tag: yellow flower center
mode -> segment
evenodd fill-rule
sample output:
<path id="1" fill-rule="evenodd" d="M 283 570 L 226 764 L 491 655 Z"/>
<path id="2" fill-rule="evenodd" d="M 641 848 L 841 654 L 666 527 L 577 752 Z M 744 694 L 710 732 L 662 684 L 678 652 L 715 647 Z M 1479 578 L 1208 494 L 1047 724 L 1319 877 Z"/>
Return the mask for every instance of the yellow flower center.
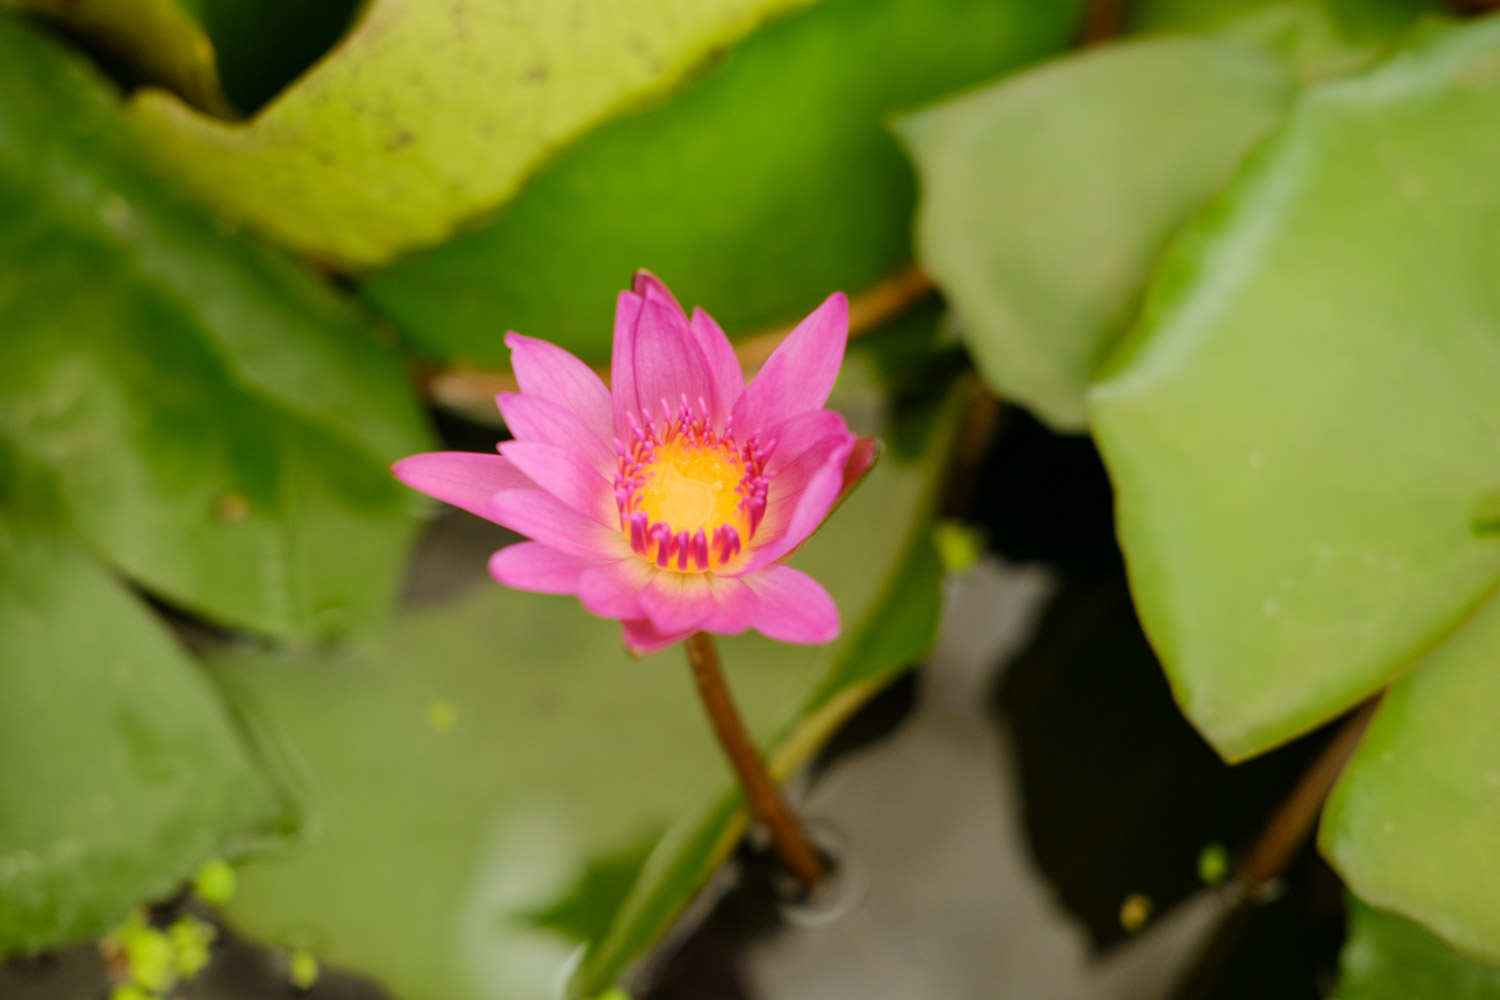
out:
<path id="1" fill-rule="evenodd" d="M 738 449 L 731 433 L 720 434 L 709 426 L 706 415 L 693 415 L 686 407 L 660 427 L 647 414 L 643 425 L 637 425 L 629 447 L 621 444 L 615 487 L 622 528 L 636 553 L 661 568 L 689 572 L 708 572 L 728 562 L 749 542 L 765 511 L 768 483 L 763 474 L 763 462 L 754 446 Z"/>
<path id="2" fill-rule="evenodd" d="M 743 534 L 748 526 L 736 490 L 744 476 L 743 464 L 737 456 L 721 448 L 698 448 L 675 442 L 657 450 L 655 460 L 644 465 L 648 477 L 639 495 L 638 509 L 644 511 L 653 522 L 664 522 L 678 531 L 685 530 L 691 534 L 701 529 L 710 537 L 722 526 L 732 526 Z"/>

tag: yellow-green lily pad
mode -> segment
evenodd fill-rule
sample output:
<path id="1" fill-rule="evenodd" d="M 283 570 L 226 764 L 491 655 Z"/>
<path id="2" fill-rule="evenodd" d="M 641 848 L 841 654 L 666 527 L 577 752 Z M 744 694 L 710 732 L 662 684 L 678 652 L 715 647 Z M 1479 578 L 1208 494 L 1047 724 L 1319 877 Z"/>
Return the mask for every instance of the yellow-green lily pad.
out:
<path id="1" fill-rule="evenodd" d="M 1415 918 L 1467 953 L 1500 958 L 1500 896 L 1488 890 L 1500 874 L 1500 789 L 1486 783 L 1500 771 L 1492 717 L 1500 646 L 1494 596 L 1500 588 L 1500 538 L 1476 528 L 1476 515 L 1500 485 L 1500 291 L 1493 269 L 1500 211 L 1500 18 L 1455 27 L 1430 26 L 1370 73 L 1316 88 L 1300 100 L 1284 126 L 1159 266 L 1142 318 L 1089 395 L 1089 417 L 1116 486 L 1120 532 L 1138 607 L 1186 714 L 1226 758 L 1256 754 L 1331 718 L 1395 683 L 1329 810 L 1323 842 L 1356 892 L 1378 905 Z"/>
<path id="2" fill-rule="evenodd" d="M 245 123 L 210 119 L 164 91 L 141 91 L 131 108 L 137 125 L 172 172 L 225 216 L 304 254 L 355 267 L 380 264 L 405 251 L 440 242 L 470 217 L 501 204 L 542 160 L 591 125 L 667 87 L 714 52 L 781 10 L 809 0 L 601 0 L 442 4 L 415 0 L 374 0 L 347 37 L 300 78 Z"/>

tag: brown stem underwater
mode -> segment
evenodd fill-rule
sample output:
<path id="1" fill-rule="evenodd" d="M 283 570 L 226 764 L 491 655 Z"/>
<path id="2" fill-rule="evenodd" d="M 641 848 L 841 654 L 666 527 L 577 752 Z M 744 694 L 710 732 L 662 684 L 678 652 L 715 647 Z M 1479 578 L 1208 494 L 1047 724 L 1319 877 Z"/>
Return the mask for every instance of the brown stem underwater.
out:
<path id="1" fill-rule="evenodd" d="M 1321 753 L 1270 820 L 1261 837 L 1240 867 L 1236 880 L 1250 893 L 1256 893 L 1284 872 L 1316 825 L 1324 803 L 1363 736 L 1379 701 L 1373 698 L 1352 715 L 1331 738 Z"/>
<path id="2" fill-rule="evenodd" d="M 1362 738 L 1378 702 L 1378 697 L 1364 705 L 1344 722 L 1268 822 L 1259 840 L 1239 867 L 1228 907 L 1209 939 L 1170 994 L 1171 1000 L 1204 1000 L 1219 993 L 1218 978 L 1247 929 L 1254 903 L 1266 901 L 1268 890 L 1290 866 L 1314 830 L 1327 797 Z"/>
<path id="3" fill-rule="evenodd" d="M 1106 42 L 1120 35 L 1124 27 L 1129 13 L 1127 0 L 1092 0 L 1086 8 L 1080 42 L 1084 46 L 1092 46 Z"/>
<path id="4" fill-rule="evenodd" d="M 770 832 L 776 851 L 788 869 L 808 886 L 817 885 L 826 875 L 824 863 L 811 846 L 799 823 L 789 810 L 763 764 L 734 705 L 725 680 L 714 640 L 709 634 L 699 631 L 685 641 L 689 662 L 701 697 L 719 740 L 743 788 L 750 811 Z"/>

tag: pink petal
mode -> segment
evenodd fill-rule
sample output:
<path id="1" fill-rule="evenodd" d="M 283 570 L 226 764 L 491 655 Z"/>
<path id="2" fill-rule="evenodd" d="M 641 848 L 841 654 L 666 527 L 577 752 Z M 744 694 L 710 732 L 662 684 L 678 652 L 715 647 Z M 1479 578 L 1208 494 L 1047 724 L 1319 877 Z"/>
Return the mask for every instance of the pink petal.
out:
<path id="1" fill-rule="evenodd" d="M 491 519 L 550 547 L 569 554 L 600 560 L 620 559 L 630 554 L 629 543 L 623 534 L 575 511 L 550 493 L 539 489 L 505 491 L 497 495 L 491 505 Z"/>
<path id="2" fill-rule="evenodd" d="M 715 613 L 717 603 L 712 585 L 704 574 L 661 571 L 654 575 L 642 593 L 641 604 L 647 618 L 660 633 L 665 634 L 698 630 Z"/>
<path id="3" fill-rule="evenodd" d="M 549 548 L 541 543 L 528 541 L 510 545 L 494 553 L 489 561 L 489 571 L 496 581 L 504 585 L 528 591 L 552 594 L 577 594 L 581 576 L 586 570 L 600 565 L 597 561 Z"/>
<path id="4" fill-rule="evenodd" d="M 880 455 L 880 444 L 872 437 L 862 437 L 857 439 L 844 468 L 840 497 L 840 501 L 872 470 Z"/>
<path id="5" fill-rule="evenodd" d="M 665 284 L 651 272 L 645 269 L 638 269 L 633 277 L 632 288 L 634 293 L 644 299 L 654 296 L 663 300 L 667 303 L 679 314 L 686 316 L 685 312 Z"/>
<path id="6" fill-rule="evenodd" d="M 403 483 L 429 495 L 489 520 L 496 520 L 490 505 L 495 495 L 508 490 L 533 490 L 537 487 L 508 460 L 498 455 L 466 452 L 437 452 L 417 454 L 400 460 L 392 466 L 392 473 Z"/>
<path id="7" fill-rule="evenodd" d="M 744 578 L 744 582 L 758 595 L 760 602 L 753 624 L 754 628 L 770 638 L 786 642 L 808 644 L 828 643 L 836 639 L 840 631 L 840 618 L 836 604 L 823 587 L 809 576 L 785 565 L 775 564 Z"/>
<path id="8" fill-rule="evenodd" d="M 629 386 L 625 384 L 635 365 L 635 333 L 644 304 L 644 299 L 630 290 L 618 293 L 614 327 L 611 369 L 611 396 L 613 436 L 620 441 L 629 441 L 632 430 L 628 415 L 636 412 L 636 395 L 633 377 L 629 377 Z"/>
<path id="9" fill-rule="evenodd" d="M 608 440 L 613 432 L 610 395 L 601 379 L 586 365 L 568 352 L 547 342 L 512 333 L 506 333 L 505 342 L 512 352 L 512 367 L 521 391 L 550 400 L 575 413 L 581 421 L 603 439 Z"/>
<path id="10" fill-rule="evenodd" d="M 778 541 L 785 532 L 812 477 L 821 471 L 844 449 L 852 450 L 858 439 L 849 431 L 843 417 L 834 411 L 812 411 L 793 418 L 776 431 L 775 449 L 766 467 L 770 478 L 766 514 L 752 542 L 752 548 Z M 842 494 L 844 477 L 841 469 L 839 490 Z"/>
<path id="11" fill-rule="evenodd" d="M 775 425 L 802 412 L 821 409 L 831 391 L 843 358 L 848 329 L 848 305 L 843 293 L 835 293 L 799 324 L 776 349 L 733 407 L 732 416 L 737 431 L 745 440 L 757 431 Z"/>
<path id="12" fill-rule="evenodd" d="M 709 376 L 708 362 L 689 328 L 687 321 L 674 304 L 648 289 L 648 296 L 643 300 L 636 326 L 626 335 L 630 342 L 630 367 L 611 369 L 617 425 L 622 413 L 649 414 L 658 419 L 675 416 L 680 410 L 684 397 L 694 410 L 698 409 L 700 399 L 707 403 L 712 413 L 717 406 L 715 388 Z M 663 402 L 670 408 L 663 414 Z"/>
<path id="13" fill-rule="evenodd" d="M 641 656 L 650 654 L 682 641 L 692 634 L 693 630 L 664 635 L 654 628 L 649 621 L 642 619 L 622 622 L 623 642 L 629 652 Z"/>
<path id="14" fill-rule="evenodd" d="M 745 390 L 744 374 L 730 341 L 716 322 L 702 308 L 695 308 L 690 323 L 690 329 L 707 362 L 709 374 L 715 388 L 713 419 L 716 426 L 723 427 L 733 406 Z"/>
<path id="15" fill-rule="evenodd" d="M 602 617 L 624 619 L 641 618 L 644 613 L 641 601 L 642 593 L 658 570 L 644 560 L 633 555 L 586 571 L 580 579 L 578 595 L 583 606 L 592 613 Z"/>
<path id="16" fill-rule="evenodd" d="M 504 420 L 516 439 L 552 445 L 568 450 L 597 468 L 607 476 L 612 475 L 617 468 L 617 457 L 613 448 L 569 409 L 544 397 L 519 393 L 502 393 L 497 395 L 496 401 Z"/>
<path id="17" fill-rule="evenodd" d="M 766 512 L 749 546 L 752 550 L 776 543 L 784 536 L 793 519 L 809 482 L 835 460 L 835 456 L 845 448 L 852 449 L 857 440 L 849 431 L 843 417 L 835 411 L 813 411 L 791 418 L 773 432 L 774 448 L 766 467 L 770 480 Z M 844 475 L 840 474 L 840 493 L 844 488 Z"/>
<path id="18" fill-rule="evenodd" d="M 740 579 L 723 577 L 711 574 L 707 576 L 714 591 L 715 607 L 713 613 L 702 626 L 703 630 L 723 635 L 738 635 L 752 626 L 760 605 L 760 600 L 757 594 Z"/>
<path id="19" fill-rule="evenodd" d="M 708 366 L 709 376 L 714 386 L 716 410 L 712 414 L 715 423 L 722 427 L 730 408 L 744 390 L 744 374 L 731 343 L 714 319 L 700 308 L 695 308 L 688 328 L 703 354 Z M 670 305 L 675 313 L 686 315 L 678 301 L 662 281 L 649 271 L 638 270 L 633 283 L 633 292 L 643 299 L 657 298 Z"/>
<path id="20" fill-rule="evenodd" d="M 773 439 L 774 448 L 766 464 L 766 471 L 774 480 L 795 477 L 799 488 L 816 467 L 821 465 L 834 446 L 854 439 L 843 416 L 835 410 L 816 410 L 798 415 L 784 421 L 768 435 Z"/>
<path id="21" fill-rule="evenodd" d="M 721 569 L 721 575 L 740 577 L 784 557 L 801 544 L 818 528 L 841 496 L 843 485 L 843 472 L 856 441 L 851 437 L 833 448 L 800 489 L 775 495 L 777 484 L 772 480 L 772 496 L 768 498 L 767 513 L 750 548 L 737 562 Z"/>
<path id="22" fill-rule="evenodd" d="M 547 444 L 523 441 L 508 441 L 499 446 L 501 454 L 540 487 L 560 500 L 573 510 L 590 518 L 607 528 L 618 530 L 620 521 L 611 483 L 596 468 L 562 448 Z"/>

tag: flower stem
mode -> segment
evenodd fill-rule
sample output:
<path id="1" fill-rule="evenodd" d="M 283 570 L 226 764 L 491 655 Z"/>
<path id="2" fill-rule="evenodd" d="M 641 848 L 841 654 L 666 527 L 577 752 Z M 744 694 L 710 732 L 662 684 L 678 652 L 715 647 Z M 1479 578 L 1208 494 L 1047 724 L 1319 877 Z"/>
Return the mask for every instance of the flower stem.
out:
<path id="1" fill-rule="evenodd" d="M 707 632 L 697 632 L 685 641 L 689 661 L 701 698 L 721 744 L 743 788 L 750 811 L 770 832 L 775 849 L 788 869 L 808 886 L 817 885 L 826 875 L 824 863 L 811 845 L 799 822 L 789 810 L 761 761 L 734 705 L 725 680 L 714 640 Z"/>

